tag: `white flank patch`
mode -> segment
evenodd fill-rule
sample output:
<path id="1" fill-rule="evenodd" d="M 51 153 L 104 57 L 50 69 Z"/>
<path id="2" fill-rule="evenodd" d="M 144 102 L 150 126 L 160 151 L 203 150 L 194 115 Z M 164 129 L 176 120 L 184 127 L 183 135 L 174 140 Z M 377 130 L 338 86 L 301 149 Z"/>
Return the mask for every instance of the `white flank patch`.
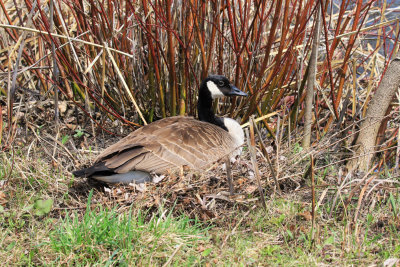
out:
<path id="1" fill-rule="evenodd" d="M 240 155 L 242 151 L 242 147 L 241 147 L 244 143 L 244 134 L 243 130 L 238 122 L 230 118 L 223 118 L 223 122 L 225 126 L 228 130 L 229 134 L 234 138 L 235 142 L 235 148 L 237 148 L 230 155 L 231 162 L 235 161 L 236 156 Z"/>
<path id="2" fill-rule="evenodd" d="M 237 146 L 241 146 L 244 142 L 244 134 L 243 130 L 240 125 L 236 120 L 229 118 L 223 118 L 223 122 L 225 126 L 228 130 L 229 134 L 235 139 L 236 143 Z"/>
<path id="3" fill-rule="evenodd" d="M 208 81 L 207 83 L 207 87 L 211 94 L 213 99 L 224 96 L 222 92 L 219 89 L 216 84 L 212 81 Z"/>

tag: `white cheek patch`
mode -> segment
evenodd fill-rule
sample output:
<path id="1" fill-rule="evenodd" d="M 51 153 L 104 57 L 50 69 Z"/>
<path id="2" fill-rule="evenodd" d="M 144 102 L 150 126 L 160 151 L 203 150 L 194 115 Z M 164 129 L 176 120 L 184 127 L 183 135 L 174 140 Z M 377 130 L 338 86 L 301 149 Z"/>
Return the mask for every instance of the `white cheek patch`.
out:
<path id="1" fill-rule="evenodd" d="M 213 99 L 217 98 L 222 97 L 224 96 L 222 92 L 219 89 L 216 84 L 212 81 L 208 81 L 207 84 L 208 89 L 210 92 Z"/>

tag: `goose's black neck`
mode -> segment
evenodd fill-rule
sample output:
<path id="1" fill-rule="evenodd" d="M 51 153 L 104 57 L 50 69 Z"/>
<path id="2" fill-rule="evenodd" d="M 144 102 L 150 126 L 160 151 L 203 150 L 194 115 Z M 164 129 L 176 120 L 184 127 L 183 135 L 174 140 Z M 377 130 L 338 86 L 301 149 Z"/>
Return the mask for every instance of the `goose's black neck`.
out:
<path id="1" fill-rule="evenodd" d="M 208 122 L 216 125 L 227 131 L 228 131 L 221 118 L 215 116 L 215 114 L 212 108 L 212 105 L 213 99 L 210 92 L 207 88 L 207 79 L 202 82 L 202 83 L 199 89 L 198 106 L 198 112 L 199 120 L 202 121 Z"/>

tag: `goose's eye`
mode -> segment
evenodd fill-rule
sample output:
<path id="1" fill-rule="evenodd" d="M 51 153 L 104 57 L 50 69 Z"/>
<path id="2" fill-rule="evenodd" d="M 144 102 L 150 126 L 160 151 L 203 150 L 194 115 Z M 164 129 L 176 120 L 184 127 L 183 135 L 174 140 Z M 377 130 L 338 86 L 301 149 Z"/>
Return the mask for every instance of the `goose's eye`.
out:
<path id="1" fill-rule="evenodd" d="M 226 84 L 222 81 L 219 81 L 218 84 L 218 86 L 222 87 Z"/>

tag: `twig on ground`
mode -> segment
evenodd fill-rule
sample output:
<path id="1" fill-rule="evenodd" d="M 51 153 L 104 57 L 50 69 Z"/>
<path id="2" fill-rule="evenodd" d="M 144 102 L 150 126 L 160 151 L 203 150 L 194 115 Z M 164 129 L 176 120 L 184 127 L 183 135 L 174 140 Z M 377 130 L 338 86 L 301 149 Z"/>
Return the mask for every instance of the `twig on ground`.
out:
<path id="1" fill-rule="evenodd" d="M 171 255 L 168 260 L 163 266 L 164 267 L 168 266 L 171 262 L 173 258 L 180 249 L 181 248 L 183 244 L 181 243 L 174 251 Z"/>
<path id="2" fill-rule="evenodd" d="M 328 186 L 322 193 L 317 204 L 315 208 L 315 210 L 319 210 L 318 209 L 325 197 L 330 188 Z"/>
<path id="3" fill-rule="evenodd" d="M 260 200 L 264 209 L 265 210 L 266 210 L 266 206 L 265 202 L 264 191 L 261 185 L 261 182 L 260 175 L 257 163 L 255 147 L 254 124 L 253 116 L 251 116 L 250 119 L 250 125 L 249 130 L 250 128 L 250 135 L 248 129 L 245 130 L 246 134 L 251 160 L 253 167 L 253 168 L 257 182 L 258 188 L 260 195 Z"/>
<path id="4" fill-rule="evenodd" d="M 230 193 L 231 197 L 234 193 L 234 188 L 232 179 L 231 168 L 230 159 L 228 155 L 225 160 L 226 166 L 227 179 Z"/>
<path id="5" fill-rule="evenodd" d="M 255 128 L 260 141 L 260 143 L 263 148 L 265 152 L 265 156 L 263 158 L 266 160 L 269 167 L 271 171 L 271 173 L 275 182 L 274 192 L 276 189 L 280 194 L 281 192 L 281 191 L 277 177 L 274 169 L 269 155 L 266 149 L 266 147 L 264 143 L 264 141 L 259 130 L 255 121 L 254 119 L 254 128 Z"/>

